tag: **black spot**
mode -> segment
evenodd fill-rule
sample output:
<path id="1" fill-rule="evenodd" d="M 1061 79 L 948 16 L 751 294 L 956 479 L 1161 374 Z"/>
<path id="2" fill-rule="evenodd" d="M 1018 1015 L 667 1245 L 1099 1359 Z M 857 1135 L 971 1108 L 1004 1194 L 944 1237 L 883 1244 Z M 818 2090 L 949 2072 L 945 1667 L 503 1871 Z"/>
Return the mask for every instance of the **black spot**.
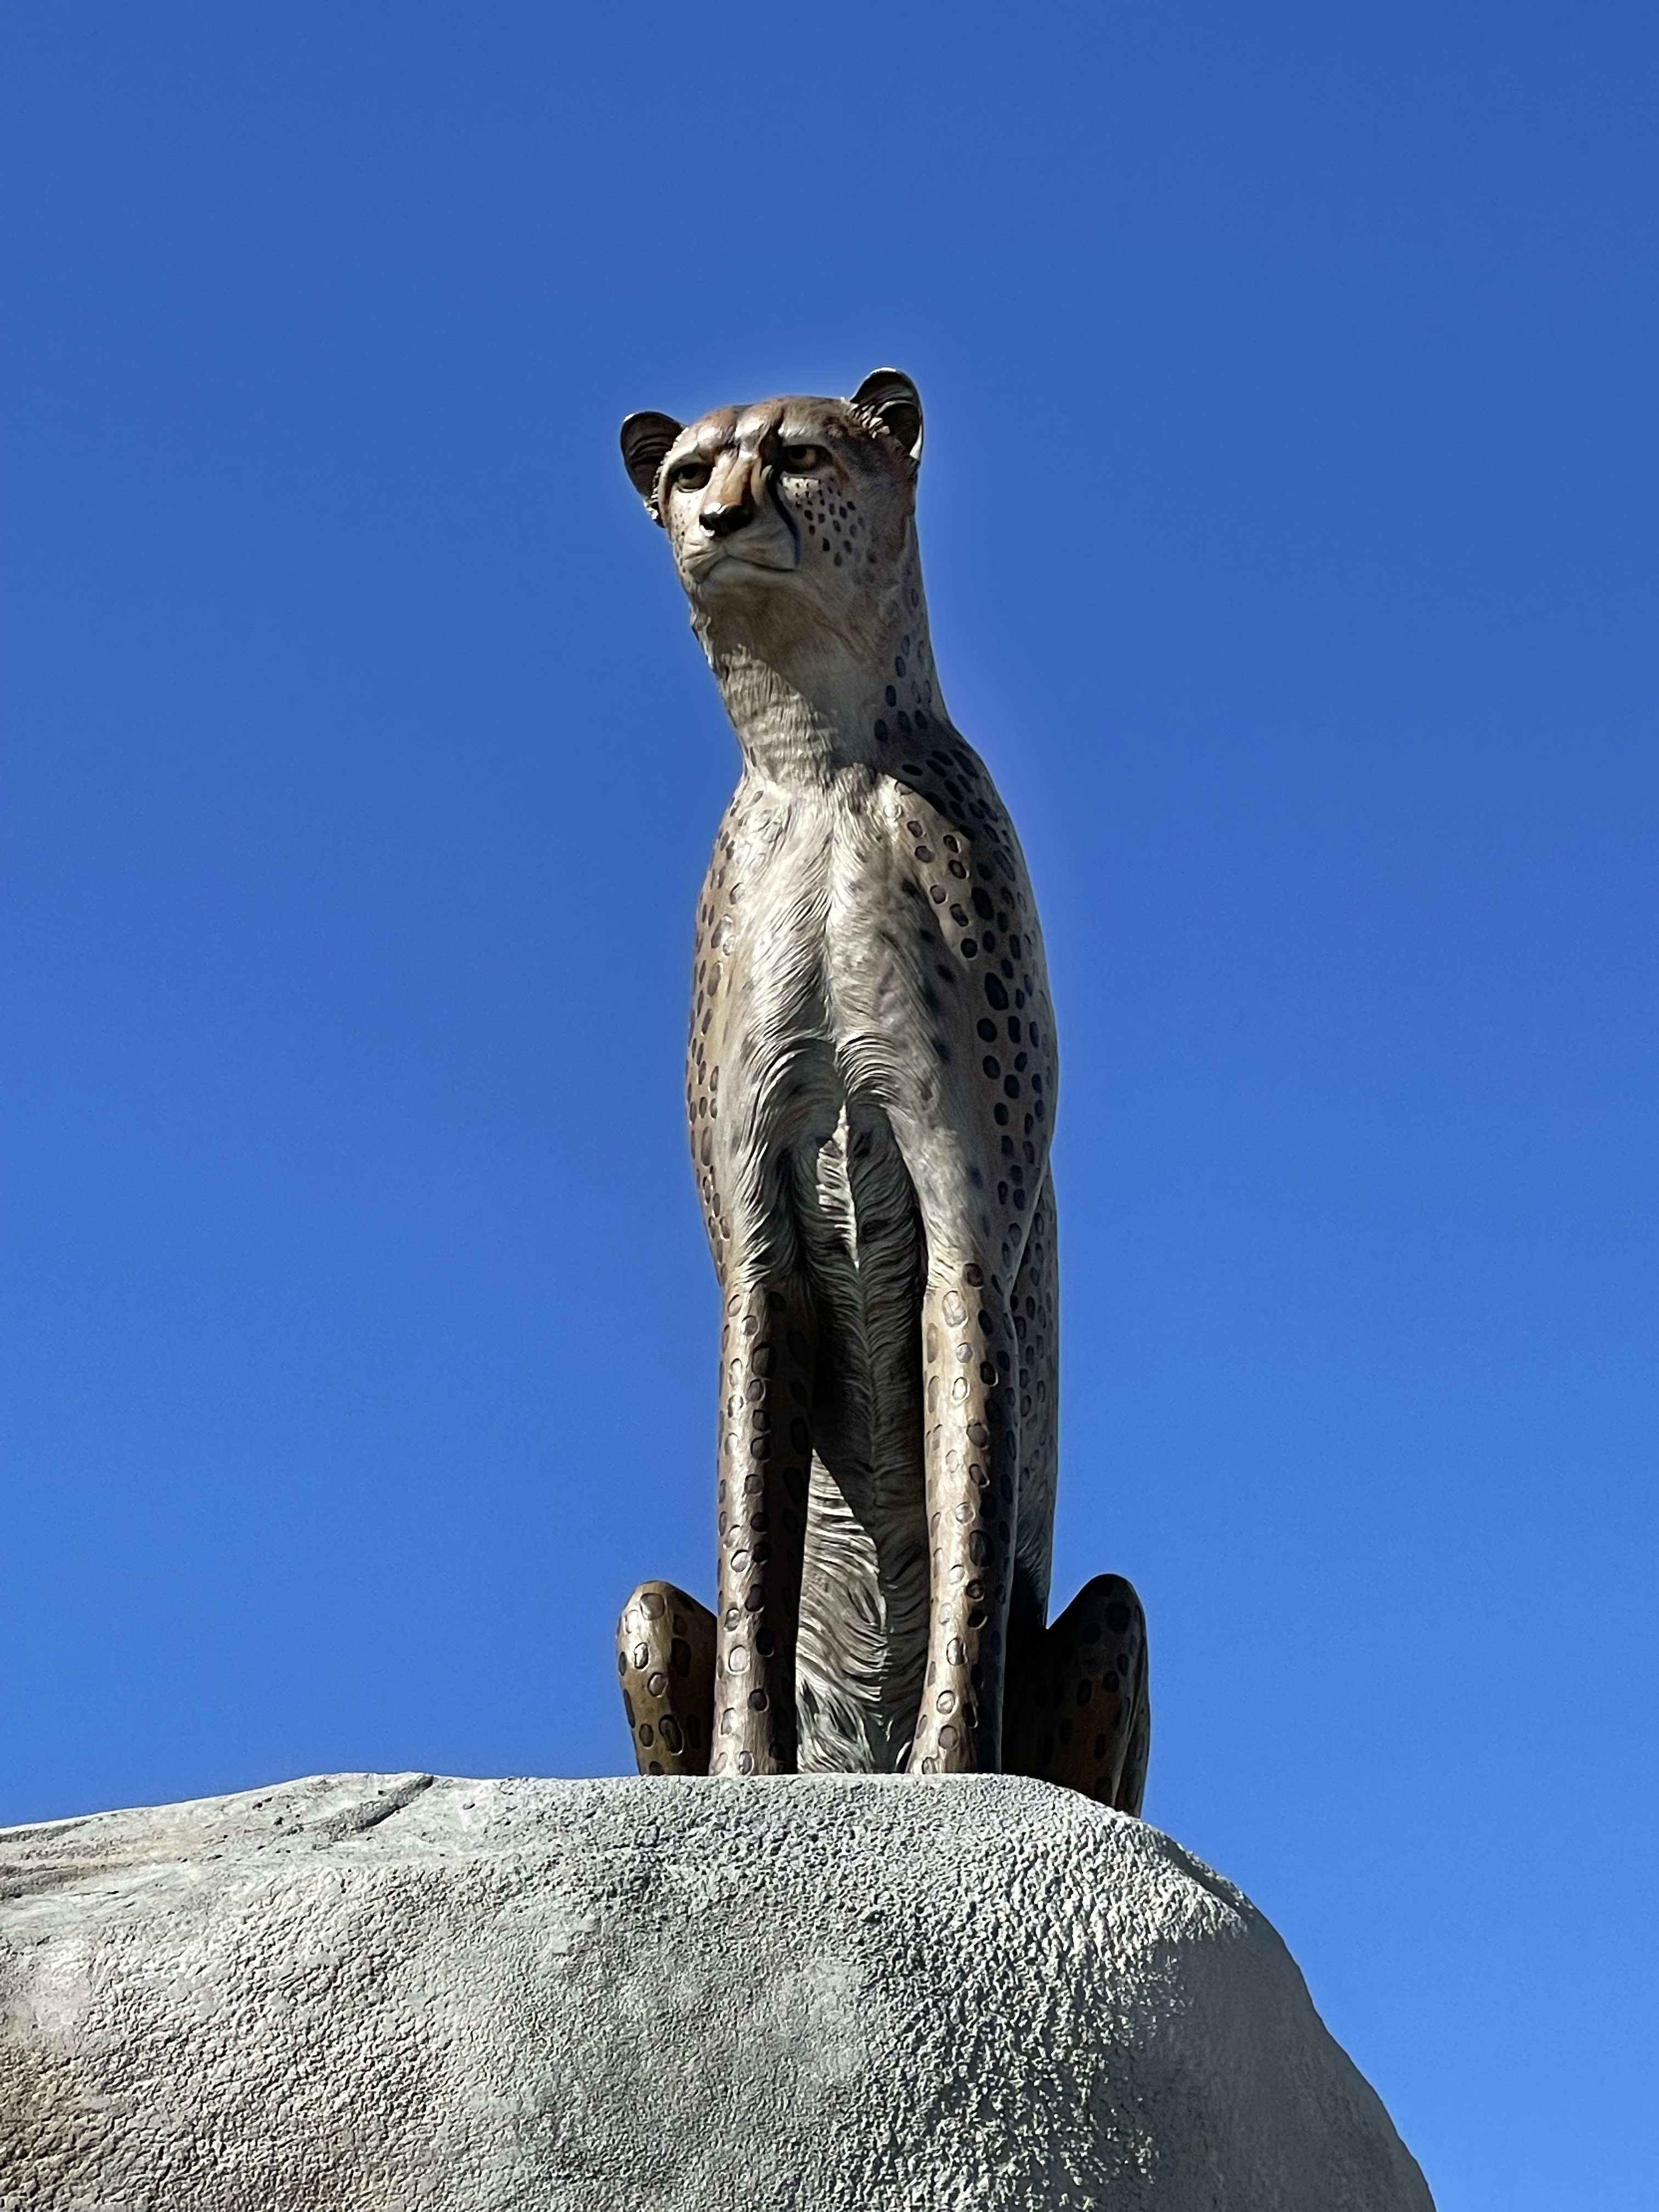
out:
<path id="1" fill-rule="evenodd" d="M 982 921 L 990 921 L 994 915 L 994 905 L 989 895 L 981 886 L 975 886 L 971 895 L 975 909 Z"/>
<path id="2" fill-rule="evenodd" d="M 895 687 L 890 684 L 885 689 L 884 696 L 886 703 L 890 708 L 896 706 L 896 692 Z"/>
<path id="3" fill-rule="evenodd" d="M 1115 1601 L 1105 1608 L 1104 1617 L 1108 1626 L 1116 1632 L 1121 1633 L 1129 1626 L 1131 1616 L 1129 1607 L 1121 1601 Z"/>
<path id="4" fill-rule="evenodd" d="M 986 998 L 993 1009 L 1000 1012 L 1006 1010 L 1008 1004 L 1007 994 L 1001 981 L 995 975 L 988 973 L 984 979 L 984 988 Z"/>
<path id="5" fill-rule="evenodd" d="M 887 724 L 884 720 L 878 720 L 874 726 L 874 733 L 877 739 L 884 742 L 887 740 L 889 734 Z"/>
<path id="6" fill-rule="evenodd" d="M 997 1025 L 988 1018 L 981 1018 L 976 1026 L 977 1033 L 981 1039 L 988 1042 L 995 1041 L 998 1036 Z"/>

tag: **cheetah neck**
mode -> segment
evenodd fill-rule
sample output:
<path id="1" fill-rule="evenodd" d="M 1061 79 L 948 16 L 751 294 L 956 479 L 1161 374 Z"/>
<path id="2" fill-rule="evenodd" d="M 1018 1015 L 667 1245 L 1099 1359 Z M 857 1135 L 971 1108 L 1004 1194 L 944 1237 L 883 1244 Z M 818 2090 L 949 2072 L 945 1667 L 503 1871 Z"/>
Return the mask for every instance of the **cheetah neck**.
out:
<path id="1" fill-rule="evenodd" d="M 827 787 L 849 771 L 879 772 L 897 762 L 915 736 L 950 726 L 939 691 L 920 579 L 912 573 L 883 599 L 856 638 L 820 631 L 804 635 L 769 636 L 760 625 L 695 621 L 746 762 L 770 781 L 793 788 Z"/>

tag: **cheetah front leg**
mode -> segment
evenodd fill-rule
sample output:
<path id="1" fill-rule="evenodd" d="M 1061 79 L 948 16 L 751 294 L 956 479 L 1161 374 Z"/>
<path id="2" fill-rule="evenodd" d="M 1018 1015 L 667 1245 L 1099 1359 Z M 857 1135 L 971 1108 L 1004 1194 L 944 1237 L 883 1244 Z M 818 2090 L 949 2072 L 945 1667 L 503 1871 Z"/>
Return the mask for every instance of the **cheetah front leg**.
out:
<path id="1" fill-rule="evenodd" d="M 1015 1339 L 1007 1299 L 981 1263 L 966 1260 L 955 1267 L 931 1268 L 923 1304 L 926 1498 L 931 1553 L 929 1643 L 924 1691 L 908 1765 L 911 1773 L 993 1772 L 1000 1771 L 1018 1453 Z"/>
<path id="2" fill-rule="evenodd" d="M 768 1269 L 747 1279 L 728 1278 L 722 1330 L 718 1566 L 711 1774 L 785 1773 L 795 1770 L 798 1729 L 794 1680 L 811 1445 L 813 1326 L 809 1301 L 799 1278 Z"/>

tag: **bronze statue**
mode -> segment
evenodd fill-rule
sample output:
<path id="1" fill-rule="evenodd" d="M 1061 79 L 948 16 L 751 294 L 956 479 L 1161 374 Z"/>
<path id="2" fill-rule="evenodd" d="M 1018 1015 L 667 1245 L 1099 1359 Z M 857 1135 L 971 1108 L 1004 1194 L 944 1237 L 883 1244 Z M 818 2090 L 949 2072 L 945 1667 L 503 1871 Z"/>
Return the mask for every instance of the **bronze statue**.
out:
<path id="1" fill-rule="evenodd" d="M 1057 1463 L 1058 1271 L 1048 1155 L 1056 1098 L 1056 1043 L 1037 916 L 1019 846 L 986 768 L 951 722 L 933 659 L 914 521 L 922 409 L 908 377 L 878 369 L 848 400 L 791 397 L 714 411 L 688 427 L 656 412 L 629 416 L 620 441 L 629 475 L 667 538 L 743 754 L 742 776 L 719 833 L 699 910 L 687 1080 L 690 1139 L 724 1304 L 720 1380 L 716 1612 L 665 1583 L 645 1583 L 623 1613 L 618 1659 L 640 1768 L 646 1772 L 1024 1771 L 1138 1813 L 1150 1740 L 1144 1615 L 1127 1582 L 1097 1577 L 1046 1628 Z"/>

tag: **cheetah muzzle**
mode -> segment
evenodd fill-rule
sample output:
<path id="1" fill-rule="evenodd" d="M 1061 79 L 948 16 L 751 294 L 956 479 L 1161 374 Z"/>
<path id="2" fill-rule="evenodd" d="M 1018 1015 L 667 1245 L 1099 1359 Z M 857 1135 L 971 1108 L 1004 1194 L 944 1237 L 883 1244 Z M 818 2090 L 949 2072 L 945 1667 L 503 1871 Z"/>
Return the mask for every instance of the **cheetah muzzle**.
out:
<path id="1" fill-rule="evenodd" d="M 988 773 L 949 719 L 930 647 L 914 517 L 923 413 L 909 379 L 879 369 L 849 399 L 784 397 L 679 423 L 659 413 L 630 416 L 620 434 L 627 472 L 666 537 L 742 752 L 742 775 L 719 833 L 699 906 L 686 1092 L 692 1152 L 722 1297 L 715 1612 L 665 1583 L 641 1585 L 619 1623 L 619 1670 L 642 1772 L 1025 1771 L 1138 1813 L 1150 1741 L 1144 1615 L 1127 1583 L 1102 1576 L 1046 1627 L 1057 1467 L 1058 1273 L 1049 1153 L 1057 1088 L 1056 1040 L 1037 915 L 1019 845 Z"/>

